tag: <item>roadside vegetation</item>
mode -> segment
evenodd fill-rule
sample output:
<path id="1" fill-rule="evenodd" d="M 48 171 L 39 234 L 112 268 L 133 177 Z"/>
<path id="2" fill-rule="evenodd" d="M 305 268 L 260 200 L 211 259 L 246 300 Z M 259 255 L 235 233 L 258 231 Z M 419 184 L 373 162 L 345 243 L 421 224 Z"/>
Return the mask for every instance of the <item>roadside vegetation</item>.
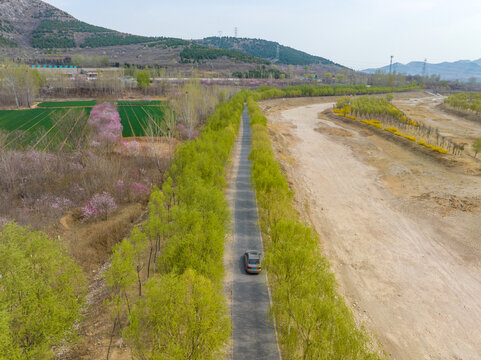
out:
<path id="1" fill-rule="evenodd" d="M 220 350 L 230 336 L 230 325 L 226 304 L 222 292 L 224 242 L 229 222 L 228 205 L 224 197 L 225 171 L 240 123 L 244 100 L 244 95 L 240 93 L 233 96 L 229 103 L 221 103 L 207 121 L 199 137 L 178 147 L 169 171 L 165 174 L 162 189 L 155 189 L 150 196 L 148 219 L 141 229 L 135 228 L 131 235 L 114 248 L 111 265 L 105 276 L 110 292 L 110 301 L 112 312 L 112 333 L 125 338 L 135 358 L 213 359 L 218 357 Z"/>
<path id="2" fill-rule="evenodd" d="M 384 358 L 375 347 L 364 330 L 357 327 L 352 314 L 336 290 L 336 282 L 327 260 L 320 252 L 318 236 L 310 226 L 300 221 L 298 214 L 292 205 L 293 195 L 278 163 L 275 158 L 266 125 L 267 121 L 253 97 L 247 99 L 253 135 L 250 158 L 252 162 L 252 176 L 259 208 L 260 224 L 264 237 L 265 258 L 264 263 L 268 271 L 269 281 L 272 291 L 272 313 L 276 320 L 281 350 L 285 359 L 379 359 Z"/>
<path id="3" fill-rule="evenodd" d="M 441 135 L 438 129 L 414 121 L 410 119 L 402 112 L 390 103 L 392 96 L 388 94 L 385 98 L 380 97 L 364 96 L 356 98 L 352 98 L 344 97 L 338 100 L 333 112 L 337 115 L 353 120 L 357 120 L 375 128 L 382 129 L 396 136 L 402 137 L 408 140 L 442 154 L 446 154 L 450 152 L 453 154 L 460 154 L 464 147 Z"/>

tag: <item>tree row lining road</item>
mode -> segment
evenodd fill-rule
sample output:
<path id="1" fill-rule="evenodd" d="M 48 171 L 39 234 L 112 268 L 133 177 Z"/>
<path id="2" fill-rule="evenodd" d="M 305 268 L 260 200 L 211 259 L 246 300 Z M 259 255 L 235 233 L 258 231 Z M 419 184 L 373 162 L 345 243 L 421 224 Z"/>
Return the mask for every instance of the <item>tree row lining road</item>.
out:
<path id="1" fill-rule="evenodd" d="M 246 273 L 244 267 L 243 256 L 246 250 L 258 250 L 262 252 L 262 240 L 258 225 L 258 219 L 257 206 L 254 192 L 251 188 L 250 168 L 251 164 L 248 158 L 251 148 L 251 137 L 250 118 L 245 108 L 242 117 L 240 137 L 240 153 L 237 168 L 237 176 L 233 185 L 233 206 L 232 213 L 234 225 L 233 230 L 233 258 L 232 311 L 233 341 L 233 360 L 251 359 L 280 360 L 280 355 L 273 321 L 268 317 L 270 301 L 266 275 L 264 271 L 257 275 L 250 275 Z"/>

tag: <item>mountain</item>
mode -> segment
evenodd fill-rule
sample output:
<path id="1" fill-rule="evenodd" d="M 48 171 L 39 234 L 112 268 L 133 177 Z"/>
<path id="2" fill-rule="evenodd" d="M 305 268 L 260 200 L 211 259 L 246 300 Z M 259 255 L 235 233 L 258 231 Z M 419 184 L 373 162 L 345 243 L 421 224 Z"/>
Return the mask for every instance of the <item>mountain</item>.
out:
<path id="1" fill-rule="evenodd" d="M 0 36 L 10 42 L 12 46 L 31 47 L 41 49 L 61 49 L 82 47 L 96 47 L 133 44 L 151 42 L 162 38 L 152 38 L 121 33 L 113 30 L 91 25 L 76 19 L 72 16 L 40 0 L 0 0 Z"/>
<path id="2" fill-rule="evenodd" d="M 426 63 L 426 68 L 425 75 L 440 75 L 441 79 L 446 80 L 457 80 L 466 81 L 473 77 L 481 80 L 481 59 L 472 61 L 466 60 L 461 60 L 453 62 L 445 62 L 434 64 Z M 398 73 L 403 73 L 409 75 L 423 75 L 424 62 L 414 61 L 407 64 L 395 63 L 392 69 Z M 374 68 L 363 70 L 362 71 L 366 73 L 374 73 L 377 71 L 389 72 L 390 65 L 379 68 Z"/>
<path id="3" fill-rule="evenodd" d="M 23 60 L 28 63 L 39 64 L 49 63 L 62 65 L 76 54 L 95 56 L 107 56 L 112 63 L 158 66 L 169 66 L 193 63 L 202 64 L 205 69 L 220 69 L 227 73 L 234 68 L 238 71 L 245 71 L 256 67 L 273 63 L 280 65 L 312 65 L 315 71 L 328 71 L 336 73 L 345 68 L 325 58 L 316 56 L 270 41 L 257 39 L 221 38 L 213 37 L 195 41 L 173 38 L 140 36 L 120 32 L 80 21 L 67 13 L 40 0 L 0 0 L 0 56 Z"/>
<path id="4" fill-rule="evenodd" d="M 230 37 L 209 37 L 197 41 L 197 43 L 207 46 L 233 50 L 239 50 L 250 55 L 268 60 L 274 63 L 289 65 L 309 65 L 313 64 L 336 65 L 341 66 L 329 60 L 321 57 L 315 56 L 309 54 L 280 44 L 276 42 L 259 39 L 240 38 Z"/>

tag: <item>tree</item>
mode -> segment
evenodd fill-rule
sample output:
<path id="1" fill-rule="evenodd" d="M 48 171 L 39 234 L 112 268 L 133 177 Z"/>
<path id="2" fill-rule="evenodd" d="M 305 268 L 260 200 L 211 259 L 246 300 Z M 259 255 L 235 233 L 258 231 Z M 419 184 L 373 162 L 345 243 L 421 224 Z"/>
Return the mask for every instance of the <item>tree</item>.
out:
<path id="1" fill-rule="evenodd" d="M 347 78 L 346 75 L 342 74 L 343 73 L 339 73 L 335 75 L 335 77 L 336 83 L 341 84 L 345 83 Z"/>
<path id="2" fill-rule="evenodd" d="M 105 272 L 104 277 L 107 285 L 110 291 L 110 299 L 108 300 L 111 310 L 111 317 L 113 320 L 113 327 L 111 333 L 107 356 L 109 359 L 110 350 L 117 325 L 122 329 L 122 316 L 125 312 L 125 306 L 129 314 L 131 310 L 131 302 L 128 296 L 128 289 L 136 282 L 135 251 L 133 245 L 128 239 L 125 239 L 114 247 L 111 259 L 111 267 Z"/>
<path id="3" fill-rule="evenodd" d="M 46 234 L 10 223 L 0 226 L 0 359 L 38 359 L 53 358 L 51 348 L 74 334 L 74 325 L 80 317 L 80 312 L 84 302 L 86 291 L 86 284 L 84 276 L 77 264 L 68 255 L 60 243 L 50 240 Z"/>
<path id="4" fill-rule="evenodd" d="M 8 94 L 11 102 L 14 102 L 17 107 L 25 106 L 30 107 L 32 103 L 37 95 L 42 82 L 42 78 L 36 69 L 32 69 L 25 65 L 8 62 L 4 66 L 0 66 L 0 93 L 4 92 Z"/>
<path id="5" fill-rule="evenodd" d="M 328 72 L 327 72 L 323 74 L 323 81 L 326 83 L 330 84 L 332 80 L 332 73 Z"/>
<path id="6" fill-rule="evenodd" d="M 145 92 L 146 90 L 149 86 L 151 82 L 151 80 L 149 72 L 144 70 L 142 70 L 137 72 L 137 77 L 136 75 L 137 83 L 138 87 Z"/>
<path id="7" fill-rule="evenodd" d="M 480 151 L 481 153 L 481 139 L 477 139 L 473 142 L 472 147 L 475 153 L 475 158 Z"/>
<path id="8" fill-rule="evenodd" d="M 156 275 L 147 282 L 145 289 L 145 295 L 133 309 L 130 318 L 130 324 L 126 331 L 126 338 L 131 346 L 134 357 L 144 359 L 214 359 L 216 351 L 230 338 L 230 325 L 224 300 L 209 279 L 197 274 L 192 270 L 187 270 L 183 275 L 170 274 L 162 276 Z"/>

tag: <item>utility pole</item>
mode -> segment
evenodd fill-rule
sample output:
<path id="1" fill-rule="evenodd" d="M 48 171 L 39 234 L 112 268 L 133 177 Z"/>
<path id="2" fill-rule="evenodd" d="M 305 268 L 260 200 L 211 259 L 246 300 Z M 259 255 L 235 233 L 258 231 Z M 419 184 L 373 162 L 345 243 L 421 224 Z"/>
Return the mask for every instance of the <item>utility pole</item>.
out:
<path id="1" fill-rule="evenodd" d="M 389 73 L 392 74 L 392 70 L 393 58 L 395 56 L 391 55 L 390 58 L 390 62 Z"/>

